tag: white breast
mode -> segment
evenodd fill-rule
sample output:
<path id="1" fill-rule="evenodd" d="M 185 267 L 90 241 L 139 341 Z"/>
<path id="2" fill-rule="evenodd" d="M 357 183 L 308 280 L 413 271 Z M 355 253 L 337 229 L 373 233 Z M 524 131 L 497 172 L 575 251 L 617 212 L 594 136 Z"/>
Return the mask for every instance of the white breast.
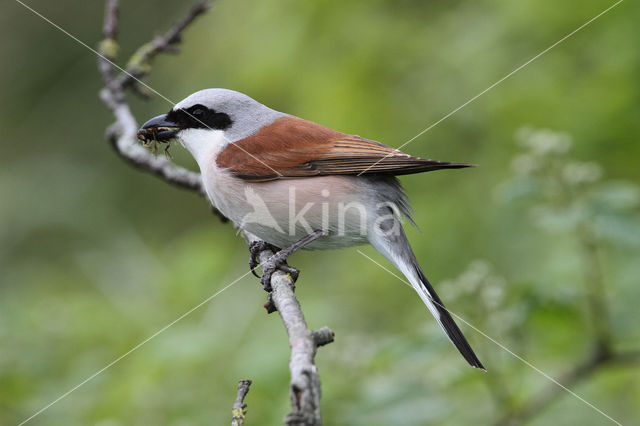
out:
<path id="1" fill-rule="evenodd" d="M 238 216 L 242 214 L 242 205 L 246 203 L 243 188 L 243 181 L 232 176 L 228 171 L 219 169 L 216 163 L 217 156 L 229 143 L 225 136 L 224 131 L 207 129 L 186 129 L 179 134 L 179 139 L 181 143 L 192 155 L 198 164 L 202 175 L 206 193 L 212 204 L 227 217 L 235 222 Z"/>
<path id="2" fill-rule="evenodd" d="M 212 156 L 216 156 L 229 142 L 224 135 L 224 131 L 220 130 L 202 129 L 184 129 L 178 135 L 178 140 L 192 155 L 197 162 L 201 170 L 206 166 Z"/>

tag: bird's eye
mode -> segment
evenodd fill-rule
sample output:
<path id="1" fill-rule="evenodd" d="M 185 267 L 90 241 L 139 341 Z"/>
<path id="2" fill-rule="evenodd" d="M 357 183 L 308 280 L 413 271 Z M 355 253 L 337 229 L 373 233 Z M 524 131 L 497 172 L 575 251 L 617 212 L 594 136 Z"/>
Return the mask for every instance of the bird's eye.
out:
<path id="1" fill-rule="evenodd" d="M 217 130 L 227 128 L 232 124 L 230 118 L 226 113 L 217 112 L 213 109 L 200 104 L 196 104 L 187 109 L 180 109 L 173 113 L 179 115 L 179 118 L 182 128 L 215 129 Z"/>

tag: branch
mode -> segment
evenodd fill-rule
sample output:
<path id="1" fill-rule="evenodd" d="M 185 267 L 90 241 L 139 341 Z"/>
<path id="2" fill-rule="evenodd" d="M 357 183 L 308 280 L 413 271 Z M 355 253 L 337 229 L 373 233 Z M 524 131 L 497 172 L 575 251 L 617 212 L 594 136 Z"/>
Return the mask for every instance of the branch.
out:
<path id="1" fill-rule="evenodd" d="M 588 378 L 604 367 L 613 364 L 623 365 L 640 363 L 640 351 L 621 352 L 612 350 L 612 333 L 603 275 L 599 259 L 597 239 L 585 225 L 578 229 L 578 238 L 582 249 L 584 277 L 584 290 L 590 312 L 590 319 L 593 326 L 592 351 L 584 360 L 563 375 L 559 382 L 569 388 Z M 525 423 L 553 403 L 563 391 L 559 386 L 553 385 L 532 396 L 522 405 L 506 412 L 495 424 L 501 426 Z"/>
<path id="2" fill-rule="evenodd" d="M 600 369 L 610 365 L 640 364 L 640 351 L 634 351 L 613 353 L 603 352 L 598 345 L 591 355 L 591 356 L 568 372 L 563 375 L 559 382 L 568 388 L 570 388 L 594 374 Z M 555 401 L 565 391 L 557 385 L 550 385 L 530 399 L 525 404 L 517 408 L 506 414 L 496 422 L 496 425 L 503 426 L 519 424 L 523 424 L 537 415 Z"/>
<path id="3" fill-rule="evenodd" d="M 100 98 L 112 112 L 117 121 L 107 129 L 106 137 L 116 152 L 124 161 L 141 170 L 157 176 L 166 182 L 179 187 L 195 191 L 202 196 L 206 196 L 199 174 L 176 165 L 164 157 L 154 155 L 138 143 L 137 138 L 138 125 L 125 98 L 125 89 L 131 76 L 126 74 L 115 77 L 115 67 L 113 62 L 117 57 L 118 45 L 116 40 L 118 5 L 117 0 L 107 0 L 105 10 L 104 39 L 99 46 L 99 51 L 102 56 L 98 58 L 98 67 L 101 73 L 105 86 L 100 92 Z M 166 48 L 158 47 L 172 45 L 177 43 L 182 30 L 206 9 L 201 2 L 189 12 L 188 16 L 167 32 L 166 36 L 159 38 L 163 41 L 155 44 L 156 47 L 144 55 L 146 63 Z M 149 69 L 145 70 L 129 67 L 141 76 L 147 74 Z M 222 214 L 213 210 L 221 219 L 226 220 Z"/>
<path id="4" fill-rule="evenodd" d="M 244 423 L 246 413 L 246 409 L 247 405 L 244 400 L 249 390 L 252 380 L 242 380 L 238 382 L 238 388 L 236 400 L 233 405 L 232 410 L 232 419 L 231 426 L 242 426 Z"/>
<path id="5" fill-rule="evenodd" d="M 139 47 L 129 60 L 126 69 L 127 72 L 120 75 L 117 82 L 120 87 L 125 88 L 132 86 L 136 93 L 144 97 L 149 97 L 149 93 L 146 87 L 141 86 L 137 84 L 139 79 L 144 77 L 150 72 L 153 59 L 160 53 L 169 53 L 176 54 L 180 52 L 176 45 L 180 43 L 182 39 L 182 32 L 199 16 L 209 10 L 210 6 L 210 0 L 201 0 L 195 4 L 184 18 L 173 26 L 163 36 L 157 36 L 151 41 Z"/>
<path id="6" fill-rule="evenodd" d="M 305 318 L 294 292 L 294 282 L 291 276 L 277 269 L 271 277 L 272 290 L 269 294 L 268 302 L 265 306 L 269 312 L 277 309 L 283 322 L 288 335 L 291 354 L 289 365 L 291 375 L 290 390 L 290 396 L 293 412 L 286 416 L 285 421 L 286 425 L 321 425 L 320 402 L 321 391 L 319 374 L 314 359 L 318 347 L 331 343 L 334 339 L 334 334 L 327 326 L 315 331 L 308 328 Z M 269 248 L 260 251 L 259 258 L 260 264 L 266 264 L 274 254 Z M 245 231 L 243 234 L 249 243 L 260 240 Z M 272 303 L 274 309 L 269 308 Z"/>
<path id="7" fill-rule="evenodd" d="M 127 73 L 116 76 L 113 62 L 117 57 L 118 45 L 116 40 L 118 5 L 117 0 L 107 0 L 105 9 L 104 38 L 99 47 L 101 55 L 97 63 L 105 85 L 100 92 L 100 98 L 112 112 L 116 120 L 107 130 L 107 139 L 122 159 L 140 170 L 157 176 L 167 183 L 191 190 L 204 197 L 205 193 L 200 174 L 188 170 L 174 164 L 164 157 L 156 157 L 137 142 L 138 125 L 125 98 L 125 90 L 129 89 L 138 94 L 143 94 L 136 80 L 150 73 L 152 59 L 160 53 L 176 53 L 175 45 L 180 41 L 182 32 L 198 16 L 209 9 L 208 1 L 199 1 L 183 20 L 179 22 L 166 33 L 138 49 L 129 62 Z M 290 275 L 278 270 L 271 277 L 272 290 L 269 294 L 267 305 L 271 307 L 271 311 L 278 311 L 288 334 L 291 353 L 289 366 L 291 375 L 290 394 L 293 411 L 284 418 L 287 425 L 317 425 L 321 423 L 320 404 L 320 379 L 314 361 L 317 348 L 333 341 L 334 333 L 326 327 L 314 331 L 308 328 L 299 303 L 294 294 L 294 282 Z M 234 411 L 234 422 L 237 408 L 243 420 L 243 399 L 249 387 L 239 389 Z M 268 248 L 259 253 L 260 264 L 266 263 L 275 254 Z M 248 243 L 257 241 L 257 237 L 242 232 Z M 214 213 L 224 219 L 223 215 L 214 209 Z"/>
<path id="8" fill-rule="evenodd" d="M 636 366 L 640 365 L 640 350 L 636 351 L 620 352 L 613 355 L 610 361 L 612 364 L 623 365 L 636 365 Z"/>

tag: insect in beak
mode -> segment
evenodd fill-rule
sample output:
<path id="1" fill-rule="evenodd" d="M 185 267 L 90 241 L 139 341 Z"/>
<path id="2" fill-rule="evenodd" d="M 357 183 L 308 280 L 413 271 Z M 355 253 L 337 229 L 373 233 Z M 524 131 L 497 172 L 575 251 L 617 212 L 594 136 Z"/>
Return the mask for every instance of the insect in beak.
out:
<path id="1" fill-rule="evenodd" d="M 176 124 L 167 120 L 166 115 L 162 115 L 153 118 L 145 123 L 140 129 L 137 134 L 138 139 L 141 140 L 144 146 L 151 149 L 152 153 L 155 155 L 158 150 L 159 144 L 167 144 L 164 150 L 165 155 L 167 158 L 171 158 L 169 151 L 170 141 L 175 138 L 176 134 L 180 129 Z"/>

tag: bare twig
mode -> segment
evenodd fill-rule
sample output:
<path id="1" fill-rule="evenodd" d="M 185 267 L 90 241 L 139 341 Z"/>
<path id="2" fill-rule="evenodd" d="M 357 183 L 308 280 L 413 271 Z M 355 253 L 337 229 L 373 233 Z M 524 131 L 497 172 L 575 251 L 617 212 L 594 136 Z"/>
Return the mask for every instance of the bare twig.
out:
<path id="1" fill-rule="evenodd" d="M 117 22 L 118 5 L 117 0 L 107 0 L 105 9 L 104 40 L 100 43 L 99 50 L 104 57 L 98 57 L 98 66 L 103 78 L 105 86 L 100 92 L 100 98 L 109 108 L 116 118 L 116 122 L 108 128 L 106 136 L 118 155 L 125 161 L 139 169 L 155 175 L 167 182 L 183 188 L 192 190 L 204 197 L 205 194 L 200 175 L 174 164 L 164 157 L 154 155 L 140 145 L 137 140 L 138 125 L 124 96 L 125 87 L 132 74 L 122 74 L 118 77 L 114 76 L 115 69 L 111 62 L 117 58 L 118 45 L 116 39 L 118 20 Z M 189 13 L 186 18 L 181 21 L 164 35 L 158 46 L 175 44 L 179 40 L 179 36 L 184 28 L 206 9 L 204 2 L 200 2 Z M 163 49 L 157 46 L 147 54 L 143 62 L 137 61 L 138 64 L 147 63 Z M 144 75 L 148 72 L 141 68 L 129 67 L 129 72 L 133 70 L 137 75 Z M 214 210 L 222 219 L 226 220 L 220 213 Z"/>
<path id="2" fill-rule="evenodd" d="M 622 352 L 615 353 L 612 357 L 610 361 L 612 364 L 623 365 L 631 365 L 640 366 L 640 350 L 636 351 L 632 351 Z"/>
<path id="3" fill-rule="evenodd" d="M 191 9 L 185 17 L 174 25 L 163 35 L 158 35 L 151 41 L 139 47 L 135 53 L 130 58 L 126 68 L 127 72 L 120 75 L 117 81 L 118 86 L 125 88 L 132 86 L 136 94 L 148 97 L 149 93 L 145 88 L 137 84 L 137 80 L 147 75 L 151 70 L 151 65 L 154 58 L 161 53 L 167 53 L 178 54 L 179 50 L 176 45 L 180 43 L 182 39 L 182 32 L 199 16 L 206 12 L 210 7 L 210 0 L 199 0 Z"/>
<path id="4" fill-rule="evenodd" d="M 584 272 L 583 282 L 585 295 L 589 306 L 590 314 L 589 316 L 592 324 L 596 345 L 600 347 L 604 351 L 608 351 L 612 343 L 612 336 L 609 311 L 603 273 L 602 269 L 598 242 L 597 238 L 586 224 L 577 229 L 577 237 L 582 250 L 582 269 Z"/>
<path id="5" fill-rule="evenodd" d="M 134 54 L 127 67 L 128 74 L 115 75 L 115 68 L 108 60 L 116 60 L 118 47 L 116 39 L 118 5 L 117 0 L 107 0 L 105 11 L 104 38 L 98 50 L 107 59 L 99 58 L 98 64 L 105 86 L 100 92 L 100 98 L 112 112 L 116 120 L 107 130 L 107 139 L 121 158 L 142 171 L 156 175 L 166 182 L 195 192 L 204 197 L 205 193 L 200 174 L 188 170 L 176 165 L 163 157 L 156 157 L 137 142 L 138 125 L 125 98 L 124 91 L 128 89 L 140 92 L 135 80 L 149 73 L 152 59 L 159 53 L 175 52 L 175 46 L 180 40 L 182 31 L 210 6 L 207 1 L 199 1 L 183 20 L 179 22 L 164 35 L 143 46 Z M 293 411 L 284 420 L 289 425 L 320 425 L 320 380 L 314 361 L 317 347 L 333 342 L 333 332 L 326 327 L 313 331 L 308 328 L 299 303 L 295 296 L 293 278 L 279 270 L 270 277 L 272 290 L 269 295 L 269 302 L 280 315 L 289 337 L 291 356 L 289 365 L 291 374 L 290 394 Z M 267 248 L 259 254 L 260 263 L 267 263 L 274 253 Z M 256 237 L 242 233 L 248 242 L 256 241 Z M 236 404 L 243 404 L 240 387 Z M 222 218 L 221 214 L 214 210 Z"/>
<path id="6" fill-rule="evenodd" d="M 601 352 L 597 346 L 591 356 L 568 372 L 563 375 L 559 381 L 569 388 L 571 388 L 603 368 L 611 365 L 640 364 L 640 351 L 636 351 L 612 353 Z M 559 386 L 550 386 L 527 400 L 525 404 L 518 407 L 507 413 L 496 422 L 496 425 L 502 426 L 523 424 L 537 415 L 554 402 L 563 391 Z"/>
<path id="7" fill-rule="evenodd" d="M 116 60 L 119 47 L 116 40 L 117 34 L 118 6 L 117 0 L 107 0 L 105 6 L 105 16 L 103 28 L 104 38 L 100 44 L 98 49 L 104 58 L 99 58 L 98 62 L 98 66 L 106 86 L 110 88 L 112 92 L 116 93 L 116 88 L 114 85 L 114 68 L 111 62 Z"/>
<path id="8" fill-rule="evenodd" d="M 246 409 L 247 405 L 244 400 L 249 390 L 252 380 L 242 380 L 238 382 L 238 387 L 237 396 L 232 408 L 232 419 L 231 426 L 243 426 L 246 414 Z"/>

